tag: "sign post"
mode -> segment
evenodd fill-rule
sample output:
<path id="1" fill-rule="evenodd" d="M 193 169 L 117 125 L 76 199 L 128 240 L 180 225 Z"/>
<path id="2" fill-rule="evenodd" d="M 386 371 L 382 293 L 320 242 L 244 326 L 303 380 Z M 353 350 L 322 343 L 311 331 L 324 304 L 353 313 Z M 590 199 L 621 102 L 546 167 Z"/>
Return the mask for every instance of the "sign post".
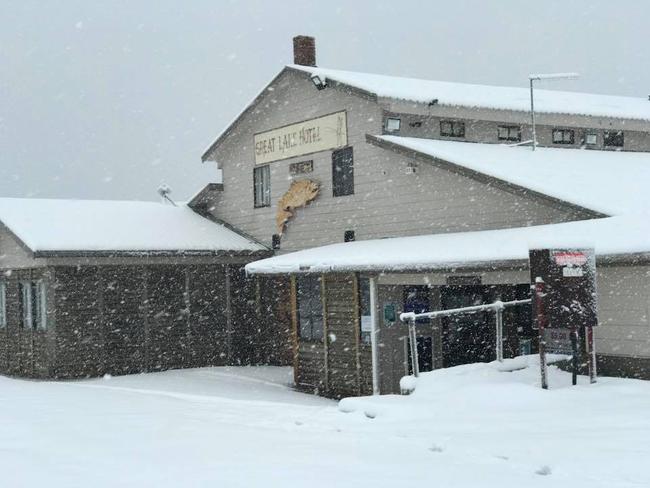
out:
<path id="1" fill-rule="evenodd" d="M 593 327 L 598 324 L 597 311 L 596 278 L 595 255 L 593 249 L 536 249 L 529 252 L 531 276 L 535 283 L 535 302 L 534 325 L 539 329 L 540 351 L 540 359 L 544 361 L 546 352 L 567 353 L 572 354 L 572 383 L 577 385 L 577 377 L 580 364 L 580 336 L 584 337 L 585 348 L 591 383 L 596 382 L 596 371 L 595 352 L 593 344 Z M 547 389 L 546 372 L 542 371 L 542 387 Z"/>
<path id="2" fill-rule="evenodd" d="M 540 365 L 541 381 L 541 387 L 548 390 L 548 381 L 546 357 L 546 337 L 545 332 L 547 321 L 545 295 L 545 285 L 542 277 L 536 277 L 534 287 L 533 285 L 534 293 L 533 309 L 534 327 L 538 328 Z"/>
<path id="3" fill-rule="evenodd" d="M 593 327 L 587 327 L 586 330 L 585 340 L 586 344 L 586 349 L 588 356 L 588 366 L 590 382 L 591 384 L 596 383 L 597 379 L 596 355 L 593 336 Z"/>

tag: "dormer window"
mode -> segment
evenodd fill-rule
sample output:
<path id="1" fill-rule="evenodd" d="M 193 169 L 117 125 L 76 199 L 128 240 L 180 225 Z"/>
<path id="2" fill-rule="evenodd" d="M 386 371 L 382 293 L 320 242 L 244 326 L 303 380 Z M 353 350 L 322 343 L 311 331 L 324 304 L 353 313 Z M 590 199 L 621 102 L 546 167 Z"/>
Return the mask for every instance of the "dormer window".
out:
<path id="1" fill-rule="evenodd" d="M 624 147 L 624 135 L 623 131 L 605 131 L 603 141 L 605 147 Z"/>
<path id="2" fill-rule="evenodd" d="M 400 130 L 401 124 L 401 118 L 390 117 L 386 119 L 386 121 L 385 128 L 386 132 L 397 132 Z"/>
<path id="3" fill-rule="evenodd" d="M 465 137 L 465 123 L 461 121 L 456 121 L 444 120 L 440 122 L 440 135 L 444 137 Z"/>
<path id="4" fill-rule="evenodd" d="M 498 139 L 504 141 L 521 142 L 521 130 L 520 126 L 498 126 Z"/>
<path id="5" fill-rule="evenodd" d="M 553 129 L 552 134 L 552 140 L 554 144 L 574 144 L 575 140 L 575 131 L 570 129 Z"/>

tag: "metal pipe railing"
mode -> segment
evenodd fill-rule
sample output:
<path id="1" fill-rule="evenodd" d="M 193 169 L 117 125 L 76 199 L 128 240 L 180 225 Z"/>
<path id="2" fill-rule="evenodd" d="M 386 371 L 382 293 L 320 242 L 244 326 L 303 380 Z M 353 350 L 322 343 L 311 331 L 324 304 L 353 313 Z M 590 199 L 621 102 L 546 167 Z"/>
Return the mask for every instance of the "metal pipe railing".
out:
<path id="1" fill-rule="evenodd" d="M 409 330 L 409 338 L 414 377 L 419 377 L 418 355 L 417 350 L 415 325 L 417 319 L 427 318 L 432 319 L 454 315 L 468 314 L 489 311 L 494 311 L 496 314 L 496 352 L 497 360 L 503 362 L 503 310 L 508 307 L 533 303 L 531 299 L 521 299 L 523 300 L 501 301 L 496 301 L 492 303 L 430 312 L 417 313 L 413 312 L 404 312 L 400 314 L 400 320 L 408 324 Z"/>

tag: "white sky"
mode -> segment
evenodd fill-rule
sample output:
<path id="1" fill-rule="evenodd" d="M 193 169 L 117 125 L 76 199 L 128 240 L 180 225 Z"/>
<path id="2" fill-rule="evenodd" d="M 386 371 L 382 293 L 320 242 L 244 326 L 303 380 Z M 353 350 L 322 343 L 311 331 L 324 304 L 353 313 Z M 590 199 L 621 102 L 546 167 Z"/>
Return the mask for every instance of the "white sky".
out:
<path id="1" fill-rule="evenodd" d="M 81 198 L 156 199 L 156 188 L 162 181 L 172 186 L 174 199 L 184 199 L 218 176 L 213 166 L 200 164 L 200 155 L 219 132 L 282 66 L 292 61 L 291 38 L 298 33 L 316 36 L 318 64 L 325 67 L 465 82 L 526 86 L 528 72 L 578 71 L 580 80 L 549 82 L 544 87 L 646 97 L 650 92 L 647 82 L 650 66 L 647 33 L 650 5 L 646 0 L 518 0 L 388 1 L 384 0 L 271 2 L 260 0 L 232 1 L 198 0 L 178 1 L 62 1 L 0 0 L 0 196 L 76 197 Z"/>

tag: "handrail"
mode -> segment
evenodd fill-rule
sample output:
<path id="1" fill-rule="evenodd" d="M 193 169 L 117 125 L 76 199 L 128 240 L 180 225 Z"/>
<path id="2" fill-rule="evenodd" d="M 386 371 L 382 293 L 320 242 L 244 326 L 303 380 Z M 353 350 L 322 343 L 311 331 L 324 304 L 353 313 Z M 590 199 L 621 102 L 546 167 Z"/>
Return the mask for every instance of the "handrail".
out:
<path id="1" fill-rule="evenodd" d="M 489 310 L 501 310 L 506 307 L 511 306 L 532 303 L 531 299 L 504 301 L 496 301 L 490 304 L 485 304 L 474 306 L 463 307 L 459 308 L 420 313 L 408 312 L 404 312 L 400 314 L 400 321 L 405 322 L 422 318 L 434 318 L 443 317 L 456 314 L 470 313 L 474 313 Z"/>

